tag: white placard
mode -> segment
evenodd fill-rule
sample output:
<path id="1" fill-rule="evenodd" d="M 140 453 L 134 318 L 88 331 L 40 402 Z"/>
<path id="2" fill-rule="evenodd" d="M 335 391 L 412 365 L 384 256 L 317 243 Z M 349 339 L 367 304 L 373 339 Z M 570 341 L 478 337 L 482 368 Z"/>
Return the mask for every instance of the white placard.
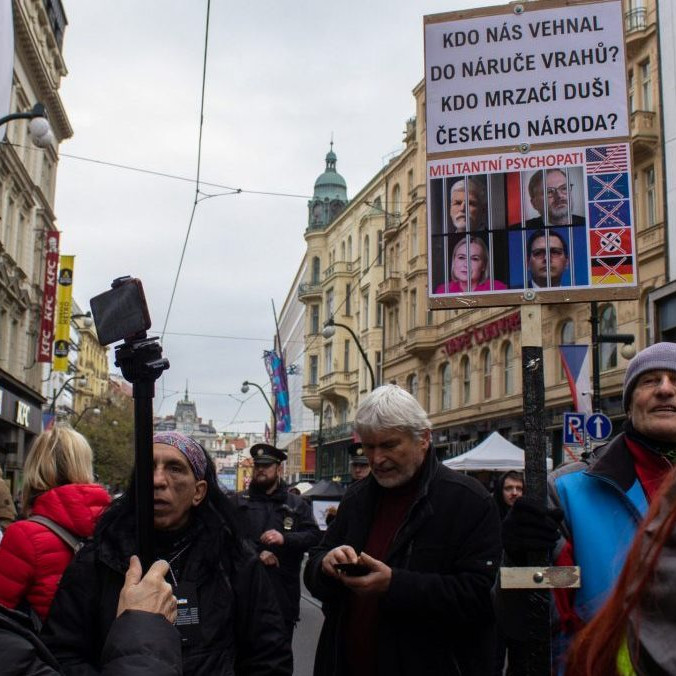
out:
<path id="1" fill-rule="evenodd" d="M 542 8 L 542 3 L 526 2 L 518 5 L 523 11 L 515 13 L 517 5 L 505 6 L 505 13 L 439 22 L 435 16 L 425 17 L 425 58 L 427 145 L 428 154 L 487 149 L 522 144 L 557 144 L 627 137 L 629 133 L 622 5 L 620 0 Z"/>

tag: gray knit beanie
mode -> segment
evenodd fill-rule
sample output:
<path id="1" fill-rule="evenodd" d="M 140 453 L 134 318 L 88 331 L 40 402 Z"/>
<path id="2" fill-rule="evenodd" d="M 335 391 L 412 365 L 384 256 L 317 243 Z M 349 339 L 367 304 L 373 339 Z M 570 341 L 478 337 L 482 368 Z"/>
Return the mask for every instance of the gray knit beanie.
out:
<path id="1" fill-rule="evenodd" d="M 668 370 L 676 372 L 676 343 L 670 342 L 662 342 L 651 345 L 640 352 L 628 363 L 625 375 L 623 389 L 623 407 L 626 412 L 629 407 L 633 390 L 639 377 L 646 372 L 656 370 Z"/>

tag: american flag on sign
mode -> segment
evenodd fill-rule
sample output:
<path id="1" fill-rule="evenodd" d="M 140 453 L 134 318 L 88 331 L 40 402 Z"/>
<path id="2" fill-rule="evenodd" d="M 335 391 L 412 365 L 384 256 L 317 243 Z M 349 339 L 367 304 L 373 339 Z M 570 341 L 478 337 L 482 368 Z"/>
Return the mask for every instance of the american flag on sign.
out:
<path id="1" fill-rule="evenodd" d="M 628 171 L 628 147 L 625 143 L 620 145 L 603 146 L 586 149 L 586 168 L 587 174 L 598 174 L 605 173 L 624 172 Z"/>

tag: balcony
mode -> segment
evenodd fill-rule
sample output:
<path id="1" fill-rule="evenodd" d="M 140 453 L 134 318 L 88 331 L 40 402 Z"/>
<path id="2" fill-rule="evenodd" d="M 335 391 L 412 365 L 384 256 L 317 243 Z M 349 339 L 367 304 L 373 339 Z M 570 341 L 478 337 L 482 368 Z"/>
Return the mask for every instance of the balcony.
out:
<path id="1" fill-rule="evenodd" d="M 378 284 L 376 292 L 376 300 L 381 303 L 387 305 L 399 302 L 401 291 L 401 280 L 400 273 L 396 272 L 391 272 L 387 278 Z"/>
<path id="2" fill-rule="evenodd" d="M 639 31 L 645 31 L 648 25 L 647 16 L 647 8 L 643 7 L 637 7 L 630 10 L 625 13 L 625 28 L 627 36 L 628 36 Z"/>
<path id="3" fill-rule="evenodd" d="M 318 392 L 318 385 L 314 384 L 310 384 L 306 385 L 303 385 L 301 398 L 303 405 L 318 413 L 321 407 L 321 398 Z"/>
<path id="4" fill-rule="evenodd" d="M 389 242 L 397 233 L 401 224 L 401 217 L 398 213 L 393 215 L 387 214 L 385 228 L 383 233 L 383 237 L 385 242 Z"/>
<path id="5" fill-rule="evenodd" d="M 438 336 L 438 329 L 434 326 L 419 326 L 411 329 L 407 332 L 405 348 L 408 353 L 422 359 L 428 359 L 436 350 L 440 344 Z"/>
<path id="6" fill-rule="evenodd" d="M 299 301 L 306 303 L 312 300 L 322 299 L 322 286 L 320 283 L 302 282 L 298 288 L 298 297 Z"/>
<path id="7" fill-rule="evenodd" d="M 336 276 L 347 276 L 351 277 L 355 263 L 343 261 L 336 261 L 324 271 L 324 281 L 326 282 Z"/>
<path id="8" fill-rule="evenodd" d="M 358 378 L 358 371 L 334 371 L 321 377 L 318 389 L 318 393 L 321 398 L 330 400 L 330 401 L 343 403 L 349 399 L 350 392 L 352 387 L 357 386 Z"/>
<path id="9" fill-rule="evenodd" d="M 632 147 L 635 157 L 645 154 L 652 154 L 657 149 L 659 138 L 659 133 L 657 116 L 654 111 L 636 110 L 631 114 L 630 125 Z"/>

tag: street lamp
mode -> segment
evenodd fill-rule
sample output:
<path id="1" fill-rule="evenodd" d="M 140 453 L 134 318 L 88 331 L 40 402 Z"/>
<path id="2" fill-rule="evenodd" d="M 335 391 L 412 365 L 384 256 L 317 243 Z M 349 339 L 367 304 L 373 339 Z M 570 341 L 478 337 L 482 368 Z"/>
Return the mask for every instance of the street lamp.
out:
<path id="1" fill-rule="evenodd" d="M 79 385 L 83 387 L 87 385 L 87 377 L 82 375 L 76 374 L 65 380 L 59 389 L 60 390 L 54 392 L 50 408 L 50 413 L 55 414 L 56 402 L 59 396 L 69 383 L 74 380 L 79 379 Z"/>
<path id="2" fill-rule="evenodd" d="M 87 311 L 86 313 L 79 313 L 71 314 L 71 320 L 79 319 L 83 319 L 83 325 L 86 329 L 93 325 L 93 320 L 91 315 L 91 311 Z"/>
<path id="3" fill-rule="evenodd" d="M 326 322 L 322 331 L 322 335 L 326 339 L 332 338 L 335 333 L 335 327 L 340 327 L 346 329 L 352 336 L 359 350 L 370 373 L 371 385 L 371 390 L 375 390 L 375 375 L 367 355 L 354 331 L 347 324 L 338 323 L 331 317 Z"/>
<path id="4" fill-rule="evenodd" d="M 53 144 L 54 140 L 54 135 L 48 120 L 46 110 L 44 105 L 38 102 L 33 107 L 30 111 L 19 113 L 13 113 L 0 118 L 0 126 L 10 121 L 18 119 L 26 119 L 30 120 L 28 127 L 32 142 L 38 147 L 43 148 Z"/>
<path id="5" fill-rule="evenodd" d="M 600 351 L 602 343 L 618 344 L 622 344 L 620 352 L 625 359 L 630 359 L 634 356 L 636 352 L 634 344 L 635 338 L 634 334 L 600 334 L 599 328 L 598 303 L 594 301 L 590 303 L 591 307 L 591 315 L 590 319 L 591 325 L 593 384 L 592 382 L 593 396 L 592 406 L 594 412 L 601 412 L 600 365 Z"/>
<path id="6" fill-rule="evenodd" d="M 78 416 L 72 425 L 72 429 L 76 429 L 78 424 L 83 417 L 85 413 L 91 410 L 94 416 L 101 416 L 101 410 L 96 406 L 86 406 Z"/>
<path id="7" fill-rule="evenodd" d="M 261 386 L 253 382 L 245 380 L 242 384 L 241 388 L 241 392 L 244 394 L 248 393 L 249 389 L 249 386 L 253 386 L 258 389 L 265 400 L 272 413 L 273 419 L 273 446 L 276 446 L 277 434 L 277 418 L 275 409 L 270 402 L 264 391 Z"/>

